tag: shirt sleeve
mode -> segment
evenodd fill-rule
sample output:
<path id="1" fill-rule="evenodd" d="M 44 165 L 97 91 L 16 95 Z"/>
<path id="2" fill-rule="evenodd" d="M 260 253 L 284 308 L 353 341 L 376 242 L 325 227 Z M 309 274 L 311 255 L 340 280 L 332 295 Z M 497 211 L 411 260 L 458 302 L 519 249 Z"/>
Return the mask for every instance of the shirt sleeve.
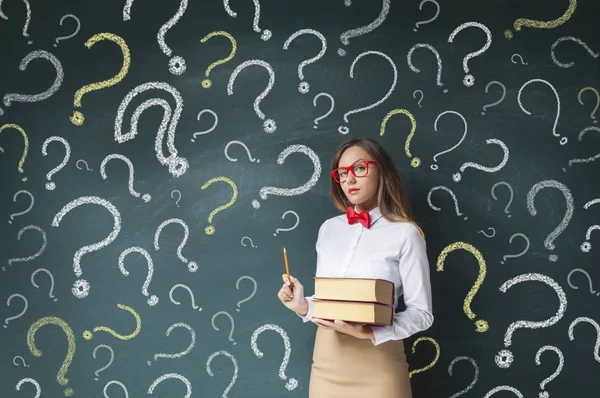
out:
<path id="1" fill-rule="evenodd" d="M 317 275 L 319 274 L 319 270 L 320 262 L 322 258 L 320 254 L 320 242 L 321 244 L 326 222 L 326 220 L 319 229 L 317 241 L 315 246 L 317 255 L 316 274 Z M 310 296 L 304 296 L 308 303 L 308 310 L 306 315 L 302 316 L 296 313 L 303 321 L 305 323 L 312 320 L 314 309 L 314 305 L 313 301 L 314 295 Z"/>
<path id="2" fill-rule="evenodd" d="M 404 301 L 407 308 L 402 312 L 395 314 L 391 325 L 375 325 L 371 326 L 374 336 L 371 340 L 375 346 L 387 341 L 405 339 L 414 334 L 427 329 L 432 325 L 433 321 L 432 301 L 429 264 L 426 251 L 426 244 L 418 229 L 414 225 L 410 225 L 399 255 L 399 267 L 401 283 L 403 287 Z"/>

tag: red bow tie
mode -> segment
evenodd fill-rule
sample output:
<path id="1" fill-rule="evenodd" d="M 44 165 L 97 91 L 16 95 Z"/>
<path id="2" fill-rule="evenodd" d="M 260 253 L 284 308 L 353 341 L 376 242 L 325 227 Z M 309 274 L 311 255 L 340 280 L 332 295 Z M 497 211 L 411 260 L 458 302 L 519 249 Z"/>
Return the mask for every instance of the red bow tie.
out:
<path id="1" fill-rule="evenodd" d="M 370 219 L 369 214 L 367 211 L 361 212 L 356 212 L 353 207 L 348 206 L 346 214 L 347 214 L 348 222 L 349 224 L 353 224 L 358 221 L 366 228 L 370 228 Z"/>

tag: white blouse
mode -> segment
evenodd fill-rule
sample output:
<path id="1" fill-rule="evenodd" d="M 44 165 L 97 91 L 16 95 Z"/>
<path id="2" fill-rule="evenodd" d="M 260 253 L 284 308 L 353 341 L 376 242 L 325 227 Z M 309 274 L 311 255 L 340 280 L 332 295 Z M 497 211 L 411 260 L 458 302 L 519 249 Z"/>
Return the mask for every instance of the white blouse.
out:
<path id="1" fill-rule="evenodd" d="M 404 339 L 418 332 L 426 330 L 432 325 L 433 321 L 430 273 L 425 241 L 415 226 L 407 222 L 390 222 L 382 216 L 378 207 L 369 212 L 371 223 L 369 230 L 358 222 L 349 225 L 346 214 L 339 215 L 326 220 L 320 227 L 316 244 L 317 258 L 316 277 L 358 278 L 378 278 L 394 282 L 395 300 L 403 294 L 406 310 L 395 314 L 392 325 L 371 325 L 374 335 L 373 344 L 377 345 L 387 341 Z M 304 316 L 299 315 L 306 323 L 312 319 L 314 307 L 313 296 L 304 297 L 308 300 L 308 313 Z M 394 311 L 397 306 L 397 301 L 394 305 Z"/>

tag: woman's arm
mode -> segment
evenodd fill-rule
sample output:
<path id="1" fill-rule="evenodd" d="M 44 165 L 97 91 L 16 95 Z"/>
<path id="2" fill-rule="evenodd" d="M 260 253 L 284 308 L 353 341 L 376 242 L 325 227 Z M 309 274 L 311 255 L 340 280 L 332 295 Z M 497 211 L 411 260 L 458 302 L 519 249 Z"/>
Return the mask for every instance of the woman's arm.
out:
<path id="1" fill-rule="evenodd" d="M 302 318 L 304 323 L 312 320 L 314 307 L 313 300 L 314 295 L 309 296 L 305 296 L 306 302 L 306 312 L 303 316 L 303 310 L 295 313 L 301 318 Z M 319 275 L 319 268 L 321 260 L 320 249 L 320 243 L 321 243 L 325 227 L 326 221 L 319 227 L 317 240 L 315 245 L 317 256 L 316 267 L 316 271 L 315 275 Z"/>
<path id="2" fill-rule="evenodd" d="M 426 251 L 425 241 L 415 226 L 410 225 L 407 230 L 405 238 L 399 256 L 399 267 L 401 282 L 403 287 L 404 301 L 407 307 L 405 311 L 395 314 L 391 325 L 377 325 L 371 326 L 374 336 L 371 340 L 376 345 L 391 340 L 400 340 L 427 329 L 432 325 L 434 319 L 433 315 L 429 264 Z"/>

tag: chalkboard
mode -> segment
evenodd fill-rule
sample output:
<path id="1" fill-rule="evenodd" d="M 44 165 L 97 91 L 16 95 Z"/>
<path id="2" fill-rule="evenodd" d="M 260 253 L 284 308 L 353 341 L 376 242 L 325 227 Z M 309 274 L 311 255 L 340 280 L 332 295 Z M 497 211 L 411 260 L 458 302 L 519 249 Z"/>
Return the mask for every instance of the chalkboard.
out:
<path id="1" fill-rule="evenodd" d="M 0 308 L 1 397 L 138 397 L 148 395 L 168 397 L 307 397 L 316 325 L 303 322 L 276 299 L 284 268 L 282 248 L 287 247 L 290 269 L 312 295 L 317 231 L 323 221 L 337 214 L 329 195 L 330 160 L 338 144 L 354 136 L 372 137 L 387 149 L 404 177 L 416 219 L 425 232 L 432 279 L 435 322 L 430 329 L 405 340 L 414 397 L 590 396 L 598 389 L 600 274 L 596 266 L 600 193 L 597 182 L 600 137 L 596 114 L 599 100 L 597 2 L 572 0 L 342 1 L 159 1 L 49 2 L 0 0 L 2 45 L 0 124 L 0 231 L 1 235 Z"/>

